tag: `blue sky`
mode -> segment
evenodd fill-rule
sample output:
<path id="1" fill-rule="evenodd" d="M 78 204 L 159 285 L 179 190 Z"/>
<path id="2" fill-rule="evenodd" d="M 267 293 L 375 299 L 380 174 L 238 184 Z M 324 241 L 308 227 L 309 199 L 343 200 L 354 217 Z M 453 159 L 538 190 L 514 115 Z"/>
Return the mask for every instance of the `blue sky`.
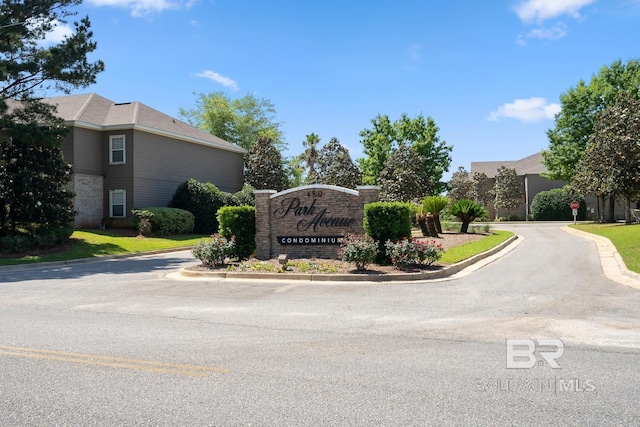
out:
<path id="1" fill-rule="evenodd" d="M 440 128 L 439 136 L 453 146 L 451 172 L 461 165 L 469 169 L 471 161 L 516 160 L 549 147 L 545 131 L 553 126 L 553 116 L 559 109 L 559 96 L 582 79 L 587 80 L 603 66 L 640 57 L 640 0 L 452 0 L 448 1 L 332 0 L 312 2 L 285 0 L 86 0 L 78 8 L 79 16 L 89 15 L 98 47 L 94 57 L 104 60 L 106 67 L 96 84 L 77 93 L 95 92 L 116 102 L 138 101 L 177 118 L 179 108 L 193 109 L 197 94 L 223 91 L 232 98 L 250 94 L 273 101 L 289 148 L 285 156 L 301 153 L 304 136 L 312 132 L 321 136 L 321 144 L 336 136 L 350 151 L 353 159 L 363 156 L 359 134 L 379 114 L 388 114 L 393 121 L 402 114 L 431 116 Z"/>

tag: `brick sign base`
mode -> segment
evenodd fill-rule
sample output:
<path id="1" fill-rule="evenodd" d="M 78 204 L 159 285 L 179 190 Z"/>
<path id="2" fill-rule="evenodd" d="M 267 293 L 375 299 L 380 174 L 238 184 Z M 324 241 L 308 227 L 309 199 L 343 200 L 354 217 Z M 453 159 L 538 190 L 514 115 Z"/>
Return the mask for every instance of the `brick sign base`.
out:
<path id="1" fill-rule="evenodd" d="M 301 258 L 337 258 L 340 245 L 340 238 L 347 234 L 364 234 L 363 223 L 364 205 L 378 200 L 380 188 L 375 186 L 362 186 L 354 190 L 328 185 L 309 185 L 287 190 L 279 193 L 272 190 L 255 190 L 256 202 L 256 258 L 264 260 L 274 258 L 281 254 L 287 254 L 290 259 Z"/>

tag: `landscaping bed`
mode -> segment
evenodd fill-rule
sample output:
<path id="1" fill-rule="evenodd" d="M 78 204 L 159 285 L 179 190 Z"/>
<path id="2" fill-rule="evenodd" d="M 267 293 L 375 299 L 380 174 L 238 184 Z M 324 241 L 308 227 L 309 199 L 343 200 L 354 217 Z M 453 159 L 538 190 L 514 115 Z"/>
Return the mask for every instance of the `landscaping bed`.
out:
<path id="1" fill-rule="evenodd" d="M 293 274 L 356 274 L 373 275 L 397 273 L 414 273 L 441 269 L 445 264 L 437 262 L 431 265 L 418 265 L 414 264 L 399 268 L 389 265 L 368 264 L 366 270 L 360 271 L 356 269 L 354 263 L 347 262 L 336 259 L 319 259 L 315 258 L 309 259 L 290 259 L 284 268 L 277 259 L 265 260 L 259 260 L 252 258 L 241 262 L 232 261 L 221 267 L 211 268 L 201 265 L 189 267 L 189 270 L 198 271 L 258 272 Z M 445 251 L 453 247 L 480 240 L 489 235 L 484 233 L 470 234 L 465 234 L 449 232 L 444 232 L 437 238 L 415 237 L 421 240 L 428 241 L 434 240 L 441 245 Z"/>

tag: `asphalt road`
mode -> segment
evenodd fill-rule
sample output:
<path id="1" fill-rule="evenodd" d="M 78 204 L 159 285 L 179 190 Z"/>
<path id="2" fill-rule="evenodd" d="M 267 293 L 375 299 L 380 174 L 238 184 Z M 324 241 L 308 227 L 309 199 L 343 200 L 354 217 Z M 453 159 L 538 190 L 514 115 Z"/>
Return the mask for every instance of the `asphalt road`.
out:
<path id="1" fill-rule="evenodd" d="M 227 425 L 595 425 L 640 425 L 640 291 L 607 280 L 602 274 L 594 242 L 563 232 L 557 224 L 500 225 L 524 237 L 511 252 L 474 272 L 442 281 L 380 284 L 276 281 L 185 280 L 170 274 L 194 261 L 188 252 L 23 271 L 0 271 L 0 425 L 13 426 L 161 425 L 174 426 Z M 514 339 L 530 345 L 514 347 Z M 514 368 L 530 362 L 535 366 Z"/>

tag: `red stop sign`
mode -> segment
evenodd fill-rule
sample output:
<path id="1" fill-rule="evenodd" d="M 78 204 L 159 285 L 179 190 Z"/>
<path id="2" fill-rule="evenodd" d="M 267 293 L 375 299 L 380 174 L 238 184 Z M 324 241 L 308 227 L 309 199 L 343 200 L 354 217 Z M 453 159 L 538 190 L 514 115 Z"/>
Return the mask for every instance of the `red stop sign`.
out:
<path id="1" fill-rule="evenodd" d="M 570 208 L 573 209 L 578 209 L 580 205 L 579 202 L 574 200 L 570 204 Z"/>

